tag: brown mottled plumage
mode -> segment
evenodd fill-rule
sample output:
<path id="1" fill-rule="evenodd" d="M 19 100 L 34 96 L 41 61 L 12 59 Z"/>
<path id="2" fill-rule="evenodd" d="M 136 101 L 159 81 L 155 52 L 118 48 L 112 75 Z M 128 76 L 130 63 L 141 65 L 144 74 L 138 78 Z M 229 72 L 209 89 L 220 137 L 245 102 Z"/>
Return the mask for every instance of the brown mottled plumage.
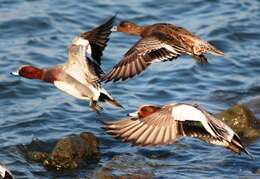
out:
<path id="1" fill-rule="evenodd" d="M 202 63 L 207 63 L 207 59 L 204 55 L 204 53 L 210 53 L 217 56 L 222 56 L 225 54 L 207 42 L 192 34 L 184 28 L 175 26 L 171 24 L 163 23 L 159 23 L 151 25 L 143 26 L 139 26 L 131 22 L 127 21 L 123 21 L 116 27 L 116 31 L 126 33 L 132 35 L 140 36 L 141 38 L 124 56 L 122 60 L 118 64 L 114 66 L 112 70 L 106 74 L 102 79 L 107 82 L 112 81 L 125 80 L 134 76 L 140 73 L 145 70 L 148 66 L 154 62 L 171 60 L 181 55 L 189 55 L 193 57 L 197 62 Z"/>

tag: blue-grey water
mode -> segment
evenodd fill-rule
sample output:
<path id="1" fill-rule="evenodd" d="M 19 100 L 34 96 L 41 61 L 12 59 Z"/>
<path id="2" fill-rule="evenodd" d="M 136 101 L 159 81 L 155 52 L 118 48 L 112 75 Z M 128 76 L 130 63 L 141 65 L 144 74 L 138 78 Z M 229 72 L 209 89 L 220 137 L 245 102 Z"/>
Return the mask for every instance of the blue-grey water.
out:
<path id="1" fill-rule="evenodd" d="M 152 159 L 156 166 L 154 170 L 156 178 L 235 178 L 239 176 L 256 177 L 255 171 L 260 168 L 260 141 L 257 140 L 247 145 L 248 150 L 254 155 L 255 160 L 250 160 L 244 156 L 238 156 L 223 148 L 212 146 L 198 140 L 188 139 L 181 140 L 174 145 L 151 148 L 132 147 L 111 138 L 100 128 L 101 124 L 99 120 L 117 119 L 136 109 L 140 105 L 145 103 L 156 104 L 166 104 L 172 102 L 197 102 L 213 113 L 219 112 L 235 104 L 257 97 L 260 91 L 260 2 L 256 0 L 245 1 L 223 0 L 208 1 L 204 0 L 188 0 L 183 2 L 176 0 L 125 0 L 97 0 L 93 1 L 83 0 L 74 1 L 60 0 L 0 0 L 0 137 L 0 161 L 8 167 L 17 178 L 82 178 L 86 176 L 91 177 L 94 171 L 115 155 L 126 153 L 136 153 Z M 214 44 L 226 53 L 224 57 L 215 57 L 208 55 L 210 64 L 201 66 L 197 64 L 189 57 L 181 57 L 174 61 L 153 65 L 138 77 L 122 82 L 105 84 L 106 89 L 125 106 L 126 110 L 119 110 L 105 105 L 101 117 L 89 111 L 87 102 L 78 100 L 60 92 L 51 85 L 38 81 L 13 77 L 9 73 L 22 64 L 29 64 L 41 67 L 53 66 L 66 60 L 66 48 L 72 38 L 80 32 L 86 31 L 114 15 L 117 12 L 117 21 L 128 19 L 140 24 L 149 24 L 159 22 L 169 22 L 185 28 Z M 47 171 L 41 164 L 26 160 L 17 146 L 24 144 L 28 144 L 35 138 L 48 142 L 78 132 L 89 131 L 97 135 L 101 142 L 101 149 L 102 155 L 99 162 L 73 171 L 65 172 Z M 108 46 L 104 52 L 102 67 L 107 71 L 122 58 L 123 54 L 137 41 L 138 37 L 128 36 L 119 33 L 113 33 Z"/>

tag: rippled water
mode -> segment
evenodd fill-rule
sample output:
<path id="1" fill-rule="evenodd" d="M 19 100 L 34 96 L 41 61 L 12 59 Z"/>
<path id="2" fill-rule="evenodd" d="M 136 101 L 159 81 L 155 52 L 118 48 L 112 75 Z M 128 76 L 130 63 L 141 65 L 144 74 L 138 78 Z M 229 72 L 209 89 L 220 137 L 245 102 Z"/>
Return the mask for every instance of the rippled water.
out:
<path id="1" fill-rule="evenodd" d="M 114 119 L 122 117 L 128 112 L 134 110 L 143 103 L 162 104 L 173 102 L 196 102 L 202 105 L 212 112 L 219 112 L 238 102 L 245 101 L 259 95 L 260 89 L 260 20 L 260 2 L 255 0 L 245 1 L 235 1 L 231 0 L 221 1 L 190 0 L 185 2 L 165 0 L 156 1 L 140 0 L 118 1 L 110 0 L 82 1 L 48 0 L 29 0 L 25 1 L 7 0 L 0 0 L 0 101 L 0 154 L 1 162 L 8 166 L 17 178 L 49 178 L 53 176 L 64 178 L 92 176 L 94 170 L 110 159 L 114 155 L 128 152 L 140 154 L 152 159 L 156 162 L 155 174 L 156 178 L 199 178 L 214 177 L 218 178 L 244 176 L 255 176 L 254 171 L 260 167 L 259 140 L 248 145 L 248 150 L 255 156 L 255 160 L 251 161 L 242 156 L 237 156 L 224 149 L 212 146 L 193 139 L 184 139 L 174 145 L 154 148 L 145 148 L 131 147 L 113 139 L 107 135 L 99 128 L 101 124 L 98 119 Z M 66 61 L 66 48 L 71 39 L 80 32 L 88 30 L 92 27 L 99 24 L 117 12 L 119 20 L 128 19 L 141 24 L 148 24 L 158 22 L 169 22 L 186 28 L 214 44 L 226 53 L 225 57 L 218 57 L 208 56 L 210 64 L 202 66 L 198 65 L 188 57 L 182 57 L 174 61 L 151 66 L 147 71 L 134 79 L 113 84 L 109 83 L 104 86 L 126 107 L 126 111 L 114 109 L 107 106 L 101 116 L 89 111 L 86 102 L 77 100 L 62 93 L 50 85 L 36 81 L 11 77 L 9 73 L 22 64 L 32 64 L 42 67 L 51 66 Z M 17 145 L 30 143 L 34 137 L 47 142 L 70 134 L 90 131 L 94 133 L 100 138 L 102 156 L 99 162 L 88 167 L 70 172 L 51 172 L 44 169 L 41 164 L 27 161 L 18 149 Z M 104 53 L 103 62 L 104 69 L 109 70 L 138 38 L 114 33 Z"/>

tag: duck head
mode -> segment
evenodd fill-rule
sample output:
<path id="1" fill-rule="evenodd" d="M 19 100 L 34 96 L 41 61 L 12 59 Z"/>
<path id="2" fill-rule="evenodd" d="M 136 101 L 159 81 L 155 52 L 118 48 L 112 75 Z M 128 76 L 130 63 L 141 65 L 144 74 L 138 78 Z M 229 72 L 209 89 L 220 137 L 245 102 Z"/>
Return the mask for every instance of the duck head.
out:
<path id="1" fill-rule="evenodd" d="M 35 67 L 34 66 L 26 65 L 22 65 L 17 71 L 13 72 L 11 72 L 11 74 L 17 76 L 21 76 L 25 78 L 34 79 L 42 79 L 43 75 L 43 70 Z"/>
<path id="2" fill-rule="evenodd" d="M 139 107 L 138 111 L 131 113 L 127 114 L 132 117 L 136 117 L 143 118 L 152 114 L 158 111 L 159 109 L 160 111 L 160 107 L 155 106 L 151 105 L 144 105 L 140 107 Z"/>
<path id="3" fill-rule="evenodd" d="M 143 30 L 143 28 L 132 22 L 128 21 L 121 21 L 118 25 L 113 27 L 112 30 L 113 31 L 121 32 L 126 33 L 132 35 L 141 35 L 141 34 Z"/>

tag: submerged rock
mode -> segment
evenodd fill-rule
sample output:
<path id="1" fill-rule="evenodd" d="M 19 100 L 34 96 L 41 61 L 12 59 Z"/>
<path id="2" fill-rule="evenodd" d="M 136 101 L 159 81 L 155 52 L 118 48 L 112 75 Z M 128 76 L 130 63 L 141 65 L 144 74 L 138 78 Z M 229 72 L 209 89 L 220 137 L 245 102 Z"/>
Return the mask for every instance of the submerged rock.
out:
<path id="1" fill-rule="evenodd" d="M 95 174 L 94 178 L 99 179 L 150 179 L 154 177 L 153 170 L 153 169 L 148 163 L 145 157 L 139 155 L 133 154 L 122 154 L 124 155 L 115 156 L 102 167 L 95 172 Z"/>
<path id="2" fill-rule="evenodd" d="M 237 104 L 226 110 L 218 114 L 217 116 L 221 119 L 234 130 L 243 138 L 250 140 L 253 140 L 259 137 L 260 136 L 260 132 L 256 117 L 254 115 L 248 108 L 243 105 Z"/>
<path id="3" fill-rule="evenodd" d="M 58 170 L 65 169 L 72 169 L 77 168 L 79 163 L 83 160 L 86 160 L 96 158 L 99 156 L 99 149 L 98 151 L 99 145 L 97 139 L 92 133 L 84 132 L 79 135 L 73 135 L 59 140 L 51 151 L 47 152 L 40 149 L 45 147 L 43 146 L 37 150 L 41 150 L 39 151 L 28 151 L 29 149 L 27 151 L 27 157 L 32 160 L 42 162 L 43 164 L 46 168 L 50 168 Z"/>

